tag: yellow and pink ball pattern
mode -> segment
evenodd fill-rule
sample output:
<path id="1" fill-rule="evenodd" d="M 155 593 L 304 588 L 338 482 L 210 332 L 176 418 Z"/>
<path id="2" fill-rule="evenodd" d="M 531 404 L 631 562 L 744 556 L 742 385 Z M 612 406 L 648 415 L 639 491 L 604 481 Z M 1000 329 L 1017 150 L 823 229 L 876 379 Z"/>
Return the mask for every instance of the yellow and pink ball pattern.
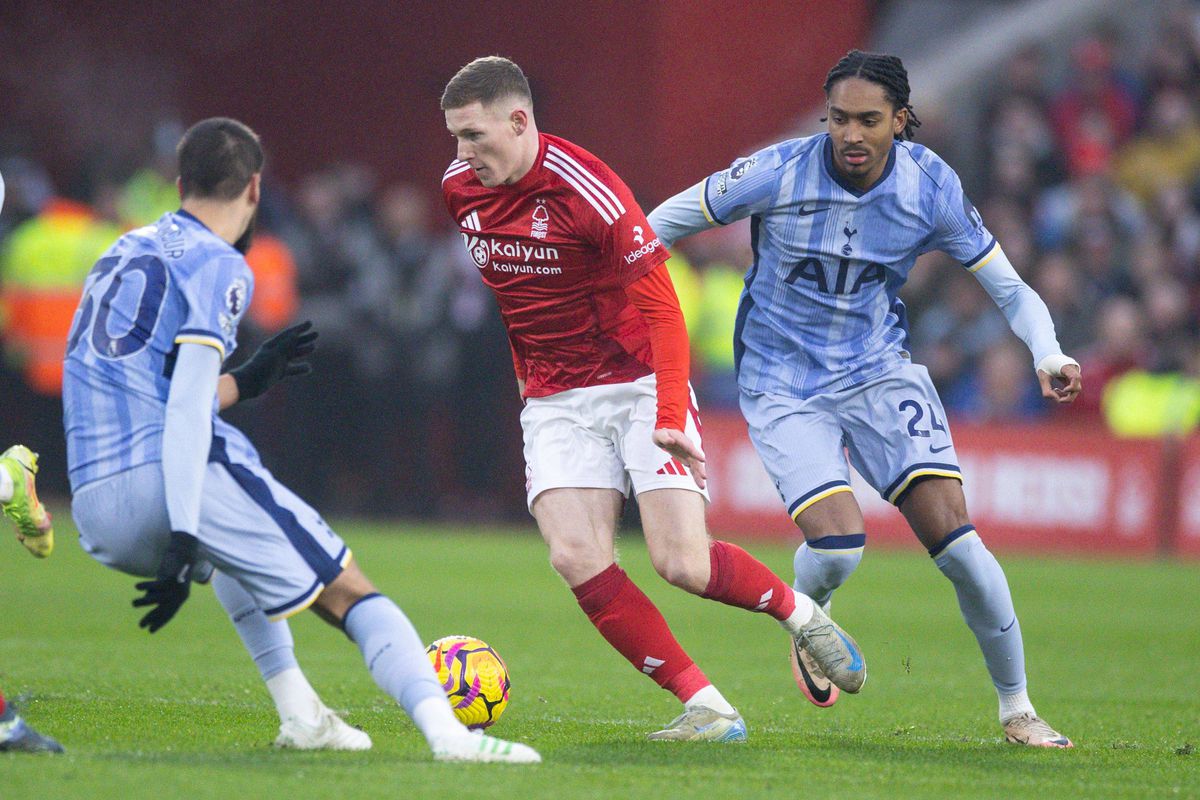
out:
<path id="1" fill-rule="evenodd" d="M 426 651 L 457 718 L 464 724 L 473 729 L 487 728 L 497 720 L 508 704 L 511 683 L 506 665 L 495 650 L 479 639 L 467 636 L 449 636 L 437 640 L 428 646 Z"/>

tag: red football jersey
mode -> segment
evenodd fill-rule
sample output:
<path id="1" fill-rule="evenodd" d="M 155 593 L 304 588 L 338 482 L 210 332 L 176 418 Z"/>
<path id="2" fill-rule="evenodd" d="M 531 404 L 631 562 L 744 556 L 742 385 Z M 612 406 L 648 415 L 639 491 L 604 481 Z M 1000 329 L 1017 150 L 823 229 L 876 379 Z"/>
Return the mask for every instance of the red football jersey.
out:
<path id="1" fill-rule="evenodd" d="M 628 188 L 606 164 L 584 149 L 558 137 L 540 133 L 538 155 L 530 171 L 515 184 L 484 188 L 468 163 L 454 160 L 441 181 L 447 208 L 460 227 L 464 242 L 484 281 L 495 293 L 527 397 L 542 397 L 575 388 L 632 381 L 654 372 L 648 324 L 626 295 L 624 288 L 667 260 L 668 255 Z"/>

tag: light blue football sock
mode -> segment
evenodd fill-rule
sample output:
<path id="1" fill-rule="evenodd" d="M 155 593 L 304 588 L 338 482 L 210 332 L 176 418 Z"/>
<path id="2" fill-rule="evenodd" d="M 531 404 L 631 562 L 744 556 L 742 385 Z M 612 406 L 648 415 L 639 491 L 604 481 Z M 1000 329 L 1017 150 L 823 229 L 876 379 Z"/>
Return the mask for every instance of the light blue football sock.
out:
<path id="1" fill-rule="evenodd" d="M 446 696 L 414 627 L 402 611 L 388 598 L 381 594 L 372 594 L 359 599 L 346 613 L 342 624 L 348 637 L 357 644 L 376 683 L 402 706 L 411 718 L 417 705 L 424 700 L 435 697 L 448 707 Z"/>
<path id="2" fill-rule="evenodd" d="M 994 685 L 1000 695 L 1010 695 L 1023 691 L 1026 687 L 1023 645 L 1020 627 L 1016 617 L 1007 580 L 999 564 L 979 537 L 973 526 L 968 525 L 954 531 L 929 553 L 942 573 L 953 583 L 964 619 L 977 638 Z"/>
<path id="3" fill-rule="evenodd" d="M 298 667 L 294 652 L 294 642 L 287 622 L 282 620 L 272 622 L 261 612 L 252 596 L 233 578 L 217 570 L 211 581 L 214 592 L 233 623 L 244 645 L 254 660 L 265 682 L 284 670 Z"/>
<path id="4" fill-rule="evenodd" d="M 818 606 L 824 606 L 829 600 L 834 590 L 844 583 L 860 562 L 865 544 L 865 533 L 844 535 L 830 535 L 801 544 L 794 555 L 794 568 L 795 576 L 793 587 L 798 591 L 809 596 Z"/>

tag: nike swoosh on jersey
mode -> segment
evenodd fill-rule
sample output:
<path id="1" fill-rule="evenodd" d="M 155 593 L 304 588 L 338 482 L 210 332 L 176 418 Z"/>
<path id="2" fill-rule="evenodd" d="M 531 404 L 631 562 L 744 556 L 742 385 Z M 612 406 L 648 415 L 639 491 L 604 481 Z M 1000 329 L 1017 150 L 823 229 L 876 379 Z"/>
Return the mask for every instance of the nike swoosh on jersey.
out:
<path id="1" fill-rule="evenodd" d="M 829 207 L 824 207 L 808 209 L 803 206 L 801 206 L 798 212 L 800 216 L 807 216 L 812 215 L 819 212 L 825 211 L 829 209 Z"/>
<path id="2" fill-rule="evenodd" d="M 929 449 L 931 453 L 939 453 L 948 449 L 953 445 L 947 445 L 940 447 L 935 447 L 931 446 Z"/>
<path id="3" fill-rule="evenodd" d="M 1001 627 L 1001 633 L 1004 633 L 1011 629 L 1016 622 L 1015 616 L 1012 621 L 1005 627 Z"/>

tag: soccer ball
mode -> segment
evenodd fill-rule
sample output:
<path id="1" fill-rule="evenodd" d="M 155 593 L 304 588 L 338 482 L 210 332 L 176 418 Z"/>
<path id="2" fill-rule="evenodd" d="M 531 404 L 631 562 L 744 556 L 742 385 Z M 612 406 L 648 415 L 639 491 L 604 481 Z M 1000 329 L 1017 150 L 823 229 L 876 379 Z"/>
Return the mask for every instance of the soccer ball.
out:
<path id="1" fill-rule="evenodd" d="M 508 705 L 510 684 L 507 667 L 497 652 L 483 641 L 469 636 L 448 636 L 433 642 L 426 650 L 458 720 L 472 729 L 487 728 L 498 719 Z"/>

